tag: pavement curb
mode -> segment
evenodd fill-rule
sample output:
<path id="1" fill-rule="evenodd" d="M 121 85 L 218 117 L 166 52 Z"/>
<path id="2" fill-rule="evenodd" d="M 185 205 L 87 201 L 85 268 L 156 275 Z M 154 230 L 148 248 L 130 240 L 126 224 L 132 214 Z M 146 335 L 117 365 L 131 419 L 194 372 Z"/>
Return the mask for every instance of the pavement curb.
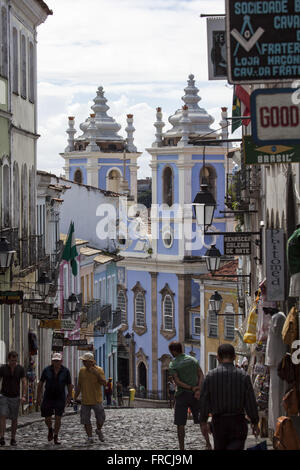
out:
<path id="1" fill-rule="evenodd" d="M 22 422 L 18 423 L 17 428 L 17 429 L 32 425 L 32 424 L 40 422 L 43 422 L 45 418 L 41 417 L 37 418 L 35 418 L 29 419 L 24 422 Z M 73 412 L 68 412 L 63 415 L 62 418 L 73 415 L 78 414 L 78 412 L 72 411 Z M 6 426 L 6 432 L 10 431 L 11 429 L 11 425 L 7 425 L 9 426 Z"/>

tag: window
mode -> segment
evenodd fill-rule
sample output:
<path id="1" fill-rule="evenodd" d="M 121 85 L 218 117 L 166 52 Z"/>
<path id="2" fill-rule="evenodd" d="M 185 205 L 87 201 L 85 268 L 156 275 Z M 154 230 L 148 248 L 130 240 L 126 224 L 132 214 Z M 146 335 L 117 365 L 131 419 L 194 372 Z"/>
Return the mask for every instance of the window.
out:
<path id="1" fill-rule="evenodd" d="M 63 283 L 64 295 L 64 299 L 68 299 L 69 295 L 69 287 L 68 283 L 69 279 L 68 276 L 68 265 L 64 265 L 63 272 Z"/>
<path id="2" fill-rule="evenodd" d="M 208 370 L 211 370 L 217 367 L 218 364 L 217 357 L 215 354 L 209 354 L 208 359 Z"/>
<path id="3" fill-rule="evenodd" d="M 138 293 L 135 298 L 135 308 L 136 326 L 139 327 L 144 327 L 145 325 L 145 301 L 144 294 L 140 293 Z"/>
<path id="4" fill-rule="evenodd" d="M 25 100 L 27 96 L 27 74 L 26 76 L 27 71 L 27 67 L 26 46 L 26 39 L 24 35 L 22 35 L 21 38 L 21 95 Z"/>
<path id="5" fill-rule="evenodd" d="M 205 183 L 208 185 L 208 189 L 216 200 L 217 200 L 217 193 L 216 176 L 216 172 L 214 168 L 209 166 L 206 166 L 200 170 L 200 184 Z"/>
<path id="6" fill-rule="evenodd" d="M 235 335 L 234 328 L 234 316 L 230 314 L 226 314 L 224 318 L 224 338 L 228 340 L 234 340 Z"/>
<path id="7" fill-rule="evenodd" d="M 163 321 L 164 329 L 167 330 L 172 330 L 174 321 L 173 322 L 174 313 L 173 298 L 169 295 L 165 295 L 163 302 Z"/>
<path id="8" fill-rule="evenodd" d="M 201 330 L 200 325 L 200 317 L 195 317 L 194 320 L 194 334 L 196 335 L 200 335 Z"/>
<path id="9" fill-rule="evenodd" d="M 163 234 L 163 243 L 166 248 L 171 248 L 173 244 L 173 235 L 172 230 L 170 227 L 169 229 L 165 230 Z"/>
<path id="10" fill-rule="evenodd" d="M 77 169 L 74 174 L 74 182 L 82 184 L 83 180 L 82 171 L 79 169 Z"/>
<path id="11" fill-rule="evenodd" d="M 108 178 L 107 185 L 107 190 L 118 193 L 119 189 L 121 178 L 120 172 L 117 170 L 113 169 L 108 173 L 107 180 Z"/>
<path id="12" fill-rule="evenodd" d="M 1 47 L 2 52 L 1 69 L 1 73 L 6 79 L 8 76 L 8 29 L 7 22 L 8 24 L 7 17 L 7 10 L 3 7 L 1 11 Z"/>
<path id="13" fill-rule="evenodd" d="M 32 42 L 30 42 L 29 47 L 29 99 L 33 104 L 34 102 L 34 90 L 35 76 L 34 57 L 34 50 Z"/>
<path id="14" fill-rule="evenodd" d="M 173 173 L 171 168 L 170 167 L 166 167 L 163 172 L 163 203 L 168 205 L 170 208 L 173 204 Z"/>
<path id="15" fill-rule="evenodd" d="M 18 36 L 18 32 L 16 28 L 13 28 L 13 81 L 12 85 L 13 89 L 12 90 L 13 92 L 18 94 L 19 92 L 19 49 Z"/>
<path id="16" fill-rule="evenodd" d="M 208 316 L 208 337 L 217 338 L 218 336 L 218 317 L 214 311 L 210 310 L 209 309 Z"/>
<path id="17" fill-rule="evenodd" d="M 127 322 L 127 317 L 126 300 L 126 296 L 124 291 L 119 291 L 117 300 L 118 304 L 118 307 L 121 311 L 121 319 L 122 323 L 126 324 Z"/>

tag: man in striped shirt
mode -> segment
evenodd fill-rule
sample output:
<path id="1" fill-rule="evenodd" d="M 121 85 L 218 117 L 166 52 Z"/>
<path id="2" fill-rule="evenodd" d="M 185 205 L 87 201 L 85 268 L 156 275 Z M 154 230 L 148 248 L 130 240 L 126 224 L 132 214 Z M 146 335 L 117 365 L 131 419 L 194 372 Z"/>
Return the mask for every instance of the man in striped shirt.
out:
<path id="1" fill-rule="evenodd" d="M 208 432 L 208 427 L 207 420 L 210 413 L 212 414 L 212 432 L 214 440 L 214 450 L 243 450 L 248 431 L 248 424 L 245 415 L 246 414 L 251 421 L 253 432 L 256 437 L 259 433 L 258 424 L 259 420 L 257 406 L 250 376 L 243 370 L 234 366 L 235 354 L 235 348 L 230 344 L 221 344 L 218 349 L 218 356 L 219 366 L 208 372 L 203 384 L 200 397 L 200 420 L 202 433 Z"/>

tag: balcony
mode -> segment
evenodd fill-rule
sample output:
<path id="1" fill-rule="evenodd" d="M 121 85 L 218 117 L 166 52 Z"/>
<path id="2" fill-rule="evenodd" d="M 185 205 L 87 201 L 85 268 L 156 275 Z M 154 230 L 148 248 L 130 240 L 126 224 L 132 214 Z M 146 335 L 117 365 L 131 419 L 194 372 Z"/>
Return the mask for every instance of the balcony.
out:
<path id="1" fill-rule="evenodd" d="M 101 320 L 103 320 L 107 323 L 110 322 L 111 318 L 111 305 L 109 304 L 101 307 L 101 300 L 94 300 L 83 306 L 83 308 L 85 311 L 87 318 L 88 324 Z"/>
<path id="2" fill-rule="evenodd" d="M 260 185 L 261 177 L 261 168 L 254 165 L 250 167 L 245 167 L 240 170 L 234 174 L 227 174 L 226 190 L 225 205 L 232 210 L 249 210 L 250 198 L 255 198 L 259 196 Z"/>
<path id="3" fill-rule="evenodd" d="M 19 234 L 18 236 L 19 229 L 17 228 L 0 228 L 0 238 L 5 237 L 9 243 L 9 249 L 12 250 L 16 251 L 15 259 L 19 259 L 20 257 L 20 253 Z"/>

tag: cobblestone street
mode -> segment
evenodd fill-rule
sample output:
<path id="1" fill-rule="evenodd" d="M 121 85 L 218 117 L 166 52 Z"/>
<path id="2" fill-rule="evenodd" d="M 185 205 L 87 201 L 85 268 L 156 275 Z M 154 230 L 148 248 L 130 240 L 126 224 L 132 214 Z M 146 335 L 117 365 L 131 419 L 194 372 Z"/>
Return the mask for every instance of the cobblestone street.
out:
<path id="1" fill-rule="evenodd" d="M 5 433 L 6 446 L 0 448 L 2 450 L 20 449 L 25 450 L 81 450 L 85 449 L 96 450 L 178 450 L 177 431 L 173 423 L 173 410 L 167 409 L 156 409 L 138 408 L 134 409 L 106 409 L 106 420 L 103 430 L 105 441 L 101 443 L 94 432 L 94 444 L 87 446 L 85 429 L 80 423 L 80 414 L 63 417 L 60 435 L 61 445 L 57 446 L 47 440 L 47 429 L 44 422 L 34 423 L 25 427 L 18 429 L 16 439 L 18 444 L 16 448 L 10 446 L 10 432 Z M 192 420 L 188 420 L 186 428 L 186 450 L 203 450 L 205 445 L 198 425 L 194 425 Z M 95 421 L 92 417 L 93 430 L 95 430 Z"/>

